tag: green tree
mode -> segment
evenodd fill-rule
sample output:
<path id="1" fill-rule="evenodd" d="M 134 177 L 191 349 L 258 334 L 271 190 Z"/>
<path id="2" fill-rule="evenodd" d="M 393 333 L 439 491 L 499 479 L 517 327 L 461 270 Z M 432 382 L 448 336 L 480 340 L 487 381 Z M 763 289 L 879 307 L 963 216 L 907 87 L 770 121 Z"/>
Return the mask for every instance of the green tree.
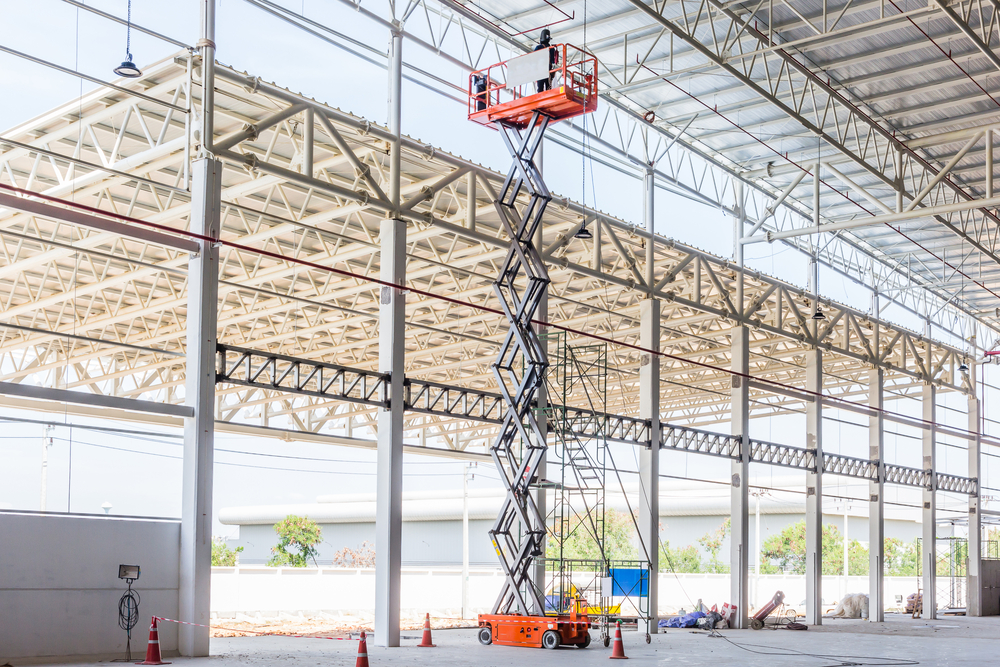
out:
<path id="1" fill-rule="evenodd" d="M 217 536 L 213 537 L 211 554 L 212 566 L 231 567 L 238 565 L 239 554 L 243 552 L 244 547 L 240 546 L 235 549 L 231 549 L 227 544 L 224 538 Z"/>
<path id="2" fill-rule="evenodd" d="M 724 539 L 728 536 L 731 531 L 731 518 L 726 518 L 720 526 L 715 530 L 706 534 L 697 540 L 709 554 L 709 561 L 703 565 L 705 572 L 716 573 L 730 573 L 730 566 L 722 562 L 719 557 Z"/>
<path id="3" fill-rule="evenodd" d="M 884 545 L 885 574 L 889 576 L 917 576 L 919 571 L 920 555 L 920 542 L 916 539 L 909 543 L 905 543 L 897 538 L 885 538 Z"/>
<path id="4" fill-rule="evenodd" d="M 271 549 L 272 557 L 266 565 L 278 567 L 282 566 L 307 567 L 310 559 L 318 566 L 316 559 L 318 551 L 317 545 L 321 542 L 322 534 L 321 529 L 318 524 L 307 518 L 293 515 L 289 515 L 273 527 L 279 538 L 279 543 Z"/>
<path id="5" fill-rule="evenodd" d="M 594 526 L 586 514 L 576 514 L 570 518 L 565 535 L 559 535 L 560 527 L 555 529 L 557 539 L 547 539 L 546 558 L 559 558 L 558 543 L 559 536 L 563 539 L 563 559 L 602 560 L 601 549 L 593 534 Z M 638 551 L 634 544 L 634 524 L 632 518 L 626 513 L 609 509 L 605 511 L 604 530 L 604 557 L 610 560 L 631 560 L 638 557 Z"/>
<path id="6" fill-rule="evenodd" d="M 697 573 L 702 572 L 702 562 L 700 553 L 697 547 L 690 545 L 683 547 L 671 548 L 669 541 L 662 541 L 660 550 L 661 562 L 666 566 L 665 569 L 675 573 Z"/>
<path id="7" fill-rule="evenodd" d="M 856 576 L 867 576 L 870 568 L 869 549 L 858 540 L 850 540 L 848 550 L 848 557 L 849 575 Z"/>
<path id="8" fill-rule="evenodd" d="M 806 526 L 804 520 L 786 527 L 780 534 L 767 538 L 762 545 L 761 553 L 765 566 L 761 570 L 765 573 L 779 573 L 806 574 Z M 822 555 L 822 574 L 827 575 L 843 575 L 843 539 L 835 525 L 823 525 L 821 543 Z"/>

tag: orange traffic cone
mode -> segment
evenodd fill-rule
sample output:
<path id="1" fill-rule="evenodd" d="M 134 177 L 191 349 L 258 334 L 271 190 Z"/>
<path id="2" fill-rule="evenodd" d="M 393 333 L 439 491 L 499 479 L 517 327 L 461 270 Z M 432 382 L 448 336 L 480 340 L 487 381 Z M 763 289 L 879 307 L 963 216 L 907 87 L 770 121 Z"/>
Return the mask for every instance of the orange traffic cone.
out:
<path id="1" fill-rule="evenodd" d="M 616 629 L 613 641 L 613 650 L 610 659 L 628 659 L 624 652 L 621 631 L 620 620 L 616 624 Z"/>
<path id="2" fill-rule="evenodd" d="M 147 648 L 145 661 L 136 663 L 142 665 L 158 665 L 171 664 L 161 660 L 161 655 L 159 645 L 157 623 L 157 618 L 154 616 L 151 621 L 150 632 Z"/>
<path id="3" fill-rule="evenodd" d="M 366 639 L 366 633 L 362 630 L 360 637 L 357 658 L 355 667 L 369 667 Z"/>
<path id="4" fill-rule="evenodd" d="M 429 616 L 429 612 L 425 617 L 425 624 L 424 624 L 422 640 L 418 647 L 436 647 L 436 645 L 432 643 L 431 629 Z"/>

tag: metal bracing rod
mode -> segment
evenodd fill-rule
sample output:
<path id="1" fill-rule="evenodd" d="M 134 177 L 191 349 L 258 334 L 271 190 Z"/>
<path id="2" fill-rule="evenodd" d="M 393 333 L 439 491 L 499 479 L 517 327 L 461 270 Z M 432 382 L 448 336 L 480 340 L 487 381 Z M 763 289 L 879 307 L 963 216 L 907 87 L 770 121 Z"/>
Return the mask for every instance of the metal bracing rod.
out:
<path id="1" fill-rule="evenodd" d="M 167 101 L 156 98 L 137 91 L 108 82 L 56 64 L 0 45 L 0 51 L 58 71 L 96 84 L 139 99 L 183 113 L 188 113 L 187 109 Z"/>
<path id="2" fill-rule="evenodd" d="M 120 24 L 129 26 L 131 29 L 148 35 L 187 50 L 194 50 L 194 47 L 165 35 L 144 27 L 131 21 L 126 21 L 112 14 L 104 12 L 88 5 L 83 2 L 79 2 L 75 0 L 61 0 L 64 2 L 75 7 L 89 12 L 106 19 Z"/>
<path id="3" fill-rule="evenodd" d="M 936 4 L 953 22 L 959 29 L 986 58 L 997 70 L 1000 70 L 1000 59 L 989 45 L 985 44 L 977 32 L 955 11 L 947 0 L 935 0 Z"/>
<path id="4" fill-rule="evenodd" d="M 797 229 L 778 231 L 768 231 L 765 235 L 745 238 L 743 242 L 747 244 L 770 242 L 802 236 L 847 230 L 876 225 L 913 220 L 970 210 L 1000 206 L 1000 197 L 994 197 L 987 199 L 977 199 L 955 203 L 932 206 L 902 212 L 823 224 Z"/>

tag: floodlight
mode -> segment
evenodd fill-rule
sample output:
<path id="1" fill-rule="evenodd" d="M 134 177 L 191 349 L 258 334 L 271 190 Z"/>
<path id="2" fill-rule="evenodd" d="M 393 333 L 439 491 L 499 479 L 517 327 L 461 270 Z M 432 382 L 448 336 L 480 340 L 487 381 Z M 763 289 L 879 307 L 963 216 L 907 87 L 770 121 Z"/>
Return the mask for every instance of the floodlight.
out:
<path id="1" fill-rule="evenodd" d="M 119 579 L 130 580 L 136 580 L 140 577 L 141 569 L 139 565 L 131 565 L 119 564 Z"/>

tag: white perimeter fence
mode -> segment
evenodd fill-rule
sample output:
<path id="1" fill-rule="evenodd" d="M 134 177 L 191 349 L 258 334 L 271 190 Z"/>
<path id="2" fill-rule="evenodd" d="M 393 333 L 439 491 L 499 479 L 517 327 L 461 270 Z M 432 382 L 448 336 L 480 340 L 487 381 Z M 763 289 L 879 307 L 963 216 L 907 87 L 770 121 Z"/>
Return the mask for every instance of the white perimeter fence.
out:
<path id="1" fill-rule="evenodd" d="M 249 615 L 274 616 L 280 613 L 296 615 L 335 614 L 367 615 L 374 612 L 375 578 L 373 569 L 306 568 L 254 567 L 212 568 L 212 612 L 222 618 Z M 457 617 L 461 613 L 462 581 L 461 568 L 403 568 L 401 606 L 405 616 L 428 614 Z M 708 607 L 729 600 L 730 579 L 728 574 L 680 574 L 660 573 L 660 616 L 673 614 L 682 609 L 691 610 L 695 601 L 701 599 Z M 468 590 L 469 616 L 490 611 L 503 581 L 501 571 L 494 569 L 470 569 Z M 805 599 L 805 577 L 791 575 L 760 575 L 759 594 L 751 597 L 760 603 L 770 599 L 777 590 L 784 591 L 786 602 L 795 606 Z M 868 577 L 852 575 L 845 586 L 844 577 L 824 577 L 824 600 L 833 604 L 846 593 L 868 593 Z M 886 609 L 895 610 L 897 596 L 905 597 L 917 591 L 917 577 L 885 577 Z M 621 613 L 627 616 L 631 606 L 625 602 Z M 751 592 L 754 579 L 751 574 Z"/>

